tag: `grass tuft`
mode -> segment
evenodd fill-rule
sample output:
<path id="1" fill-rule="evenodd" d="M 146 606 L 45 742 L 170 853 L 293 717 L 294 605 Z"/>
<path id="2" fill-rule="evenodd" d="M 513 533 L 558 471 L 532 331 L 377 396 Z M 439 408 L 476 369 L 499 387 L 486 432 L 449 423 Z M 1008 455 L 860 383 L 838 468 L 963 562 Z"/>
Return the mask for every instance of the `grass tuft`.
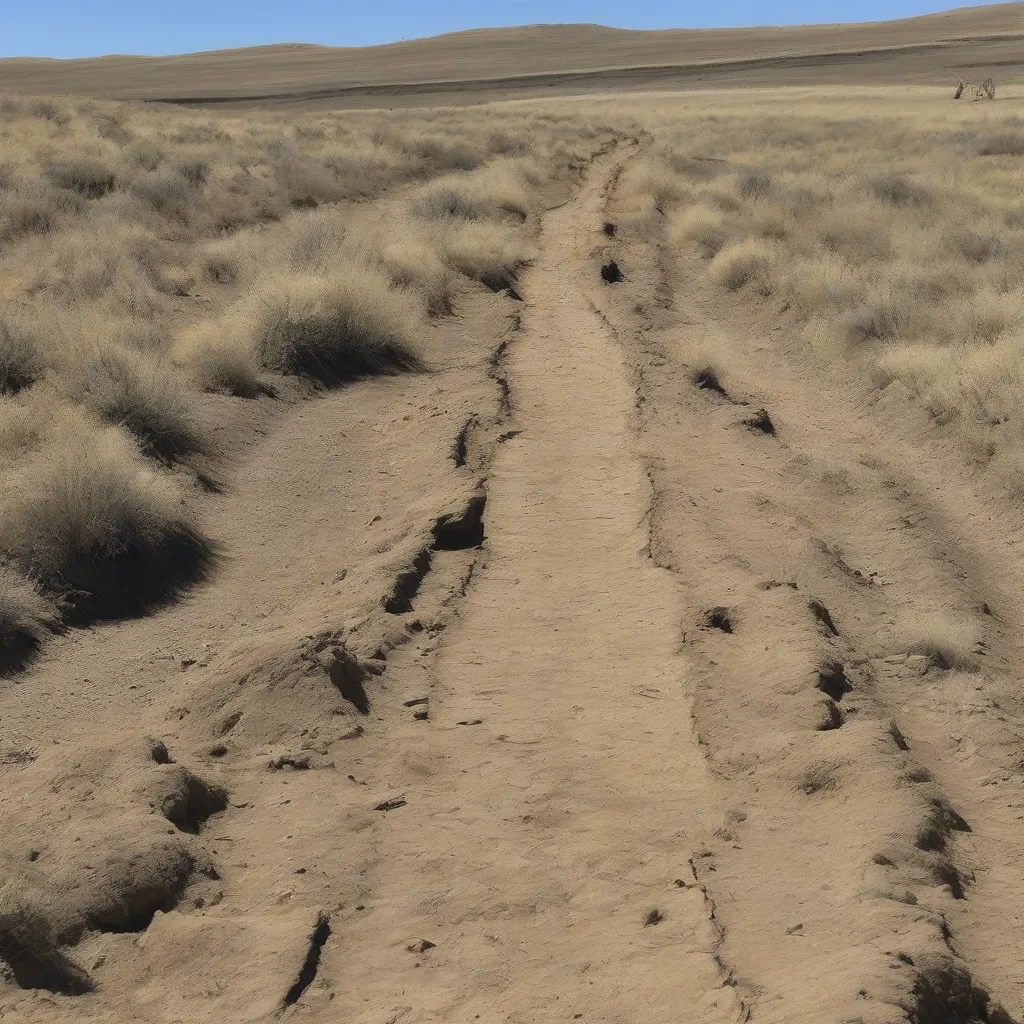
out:
<path id="1" fill-rule="evenodd" d="M 46 457 L 36 462 L 18 496 L 8 504 L 0 528 L 0 547 L 23 572 L 38 580 L 48 591 L 63 595 L 67 618 L 72 624 L 138 614 L 175 597 L 184 587 L 205 578 L 214 563 L 214 551 L 184 511 L 172 482 L 148 467 L 123 433 L 112 428 L 96 431 L 85 430 L 73 419 L 59 435 Z"/>
<path id="2" fill-rule="evenodd" d="M 418 325 L 418 309 L 413 295 L 394 287 L 386 275 L 374 268 L 354 263 L 336 270 L 331 278 L 308 273 L 285 274 L 251 297 L 256 347 L 266 367 L 283 373 L 302 375 L 328 385 L 336 385 L 365 376 L 419 368 L 421 364 L 413 341 Z"/>
<path id="3" fill-rule="evenodd" d="M 60 619 L 56 606 L 43 595 L 32 581 L 8 566 L 0 564 L 0 677 L 25 668 L 37 653 L 47 637 L 60 629 Z"/>
<path id="4" fill-rule="evenodd" d="M 15 394 L 34 383 L 42 375 L 43 363 L 38 339 L 28 327 L 14 318 L 0 314 L 0 394 Z"/>
<path id="5" fill-rule="evenodd" d="M 145 452 L 169 463 L 206 450 L 207 445 L 195 422 L 193 404 L 183 383 L 167 362 L 135 350 L 115 345 L 107 345 L 96 350 L 82 361 L 65 367 L 61 378 L 82 404 L 107 422 L 125 427 L 137 440 Z"/>

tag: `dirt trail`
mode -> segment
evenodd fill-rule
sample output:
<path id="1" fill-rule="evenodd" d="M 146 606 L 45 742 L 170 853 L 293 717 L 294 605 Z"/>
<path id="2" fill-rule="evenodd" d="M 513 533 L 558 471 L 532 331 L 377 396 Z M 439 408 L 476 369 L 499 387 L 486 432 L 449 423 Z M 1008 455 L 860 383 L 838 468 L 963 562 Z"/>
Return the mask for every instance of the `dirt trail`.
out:
<path id="1" fill-rule="evenodd" d="M 628 233 L 604 249 L 622 260 L 628 280 L 601 303 L 636 373 L 644 443 L 655 491 L 651 552 L 682 584 L 686 644 L 696 681 L 695 726 L 718 779 L 745 816 L 708 836 L 708 857 L 698 862 L 726 936 L 722 949 L 757 1020 L 998 1021 L 1019 1020 L 1024 1010 L 1024 884 L 1016 867 L 1022 861 L 1021 673 L 1020 515 L 989 483 L 968 472 L 954 443 L 942 437 L 897 387 L 880 397 L 855 379 L 852 366 L 824 366 L 800 339 L 800 327 L 772 302 L 724 295 L 709 282 L 703 259 L 677 256 Z M 827 963 L 827 982 L 811 983 Z M 718 380 L 697 373 L 711 365 Z"/>
<path id="2" fill-rule="evenodd" d="M 814 363 L 779 310 L 719 295 L 696 257 L 677 266 L 643 233 L 606 236 L 619 172 L 641 147 L 628 142 L 596 160 L 576 197 L 544 218 L 536 260 L 521 282 L 522 301 L 483 295 L 435 349 L 449 361 L 435 375 L 368 383 L 293 412 L 245 463 L 219 503 L 229 563 L 211 587 L 152 618 L 69 638 L 2 694 L 5 886 L 2 925 L 14 898 L 63 928 L 61 941 L 97 989 L 86 995 L 50 994 L 64 963 L 39 966 L 19 948 L 0 990 L 0 1017 L 34 1021 L 258 1021 L 298 1016 L 357 1024 L 532 1021 L 1009 1024 L 1024 1018 L 1024 726 L 1024 602 L 1019 596 L 1021 520 L 892 390 L 881 398 Z M 430 524 L 485 492 L 485 543 L 440 544 Z M 601 261 L 615 255 L 626 279 L 602 285 Z M 698 386 L 694 370 L 717 364 L 721 390 Z"/>
<path id="3" fill-rule="evenodd" d="M 628 150 L 600 160 L 579 196 L 544 220 L 540 256 L 523 281 L 524 313 L 506 360 L 516 434 L 500 447 L 489 472 L 486 551 L 459 615 L 443 635 L 431 669 L 430 724 L 396 737 L 404 767 L 388 775 L 408 804 L 390 813 L 364 876 L 366 912 L 347 917 L 338 940 L 325 950 L 324 969 L 343 980 L 326 1016 L 341 1013 L 353 1021 L 379 1021 L 382 1008 L 411 1006 L 407 1020 L 531 1021 L 541 1019 L 634 1021 L 641 1006 L 647 1021 L 736 1021 L 741 1007 L 714 954 L 719 940 L 704 893 L 693 882 L 691 841 L 716 794 L 691 728 L 690 699 L 675 642 L 679 605 L 671 580 L 646 557 L 649 485 L 633 443 L 631 390 L 620 351 L 585 296 L 586 253 L 600 224 L 603 189 Z M 423 939 L 437 944 L 421 955 L 407 950 Z"/>

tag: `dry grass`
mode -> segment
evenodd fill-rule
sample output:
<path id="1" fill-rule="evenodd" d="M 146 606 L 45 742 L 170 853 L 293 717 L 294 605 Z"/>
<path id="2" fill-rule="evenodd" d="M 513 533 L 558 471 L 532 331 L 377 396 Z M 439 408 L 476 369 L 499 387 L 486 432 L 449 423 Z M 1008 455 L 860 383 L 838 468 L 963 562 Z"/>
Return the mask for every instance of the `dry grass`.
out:
<path id="1" fill-rule="evenodd" d="M 181 587 L 203 577 L 212 565 L 212 551 L 184 509 L 172 481 L 150 466 L 123 430 L 94 426 L 79 413 L 69 411 L 40 438 L 35 456 L 18 476 L 16 493 L 8 497 L 0 530 L 0 544 L 23 575 L 37 580 L 47 592 L 60 594 L 71 622 L 136 613 L 172 598 Z"/>
<path id="2" fill-rule="evenodd" d="M 59 615 L 53 603 L 45 598 L 31 580 L 0 563 L 0 677 L 24 667 L 38 650 L 47 637 L 59 628 Z"/>
<path id="3" fill-rule="evenodd" d="M 363 376 L 419 367 L 420 362 L 416 352 L 417 304 L 410 293 L 395 288 L 386 275 L 372 267 L 352 263 L 332 278 L 309 273 L 292 273 L 270 281 L 263 290 L 252 296 L 251 318 L 256 346 L 265 367 L 282 373 L 303 375 L 323 383 L 336 384 Z"/>
<path id="4" fill-rule="evenodd" d="M 357 114 L 203 116 L 168 108 L 5 97 L 0 107 L 0 302 L 0 644 L 17 633 L 29 647 L 40 642 L 58 609 L 75 621 L 143 612 L 204 575 L 213 563 L 209 547 L 183 504 L 182 483 L 204 479 L 211 459 L 232 456 L 210 441 L 221 417 L 231 423 L 231 402 L 275 395 L 274 374 L 301 375 L 333 387 L 356 377 L 419 368 L 419 339 L 437 318 L 452 315 L 466 287 L 506 288 L 529 258 L 535 211 L 566 194 L 578 172 L 611 132 L 592 128 L 580 112 L 560 113 L 538 106 Z M 187 492 L 188 505 L 197 505 L 199 488 Z"/>
<path id="5" fill-rule="evenodd" d="M 951 118 L 934 97 L 912 101 L 871 95 L 869 104 L 844 103 L 824 92 L 798 96 L 785 116 L 728 96 L 704 111 L 669 106 L 649 114 L 656 140 L 645 161 L 623 176 L 621 206 L 636 231 L 659 238 L 685 258 L 704 257 L 711 280 L 726 290 L 783 304 L 802 321 L 805 338 L 828 359 L 851 357 L 879 387 L 901 380 L 939 421 L 956 430 L 972 457 L 999 465 L 1024 482 L 1024 362 L 1020 355 L 1024 334 L 1024 217 L 1019 196 L 1023 132 L 1019 120 L 992 107 L 968 107 Z"/>

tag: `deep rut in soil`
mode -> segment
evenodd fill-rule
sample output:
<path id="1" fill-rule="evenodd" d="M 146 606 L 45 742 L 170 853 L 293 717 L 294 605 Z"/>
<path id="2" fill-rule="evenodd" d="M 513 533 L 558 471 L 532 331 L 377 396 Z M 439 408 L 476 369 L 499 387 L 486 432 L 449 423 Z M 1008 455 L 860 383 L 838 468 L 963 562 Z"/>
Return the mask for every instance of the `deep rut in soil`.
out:
<path id="1" fill-rule="evenodd" d="M 631 146 L 600 159 L 576 199 L 545 218 L 539 257 L 522 282 L 523 321 L 505 356 L 515 431 L 497 451 L 488 478 L 488 541 L 471 588 L 433 659 L 429 731 L 411 729 L 401 740 L 404 771 L 390 776 L 407 803 L 390 814 L 363 879 L 370 894 L 363 912 L 346 920 L 344 946 L 329 966 L 346 979 L 330 1009 L 356 1021 L 378 1021 L 380 1008 L 409 1002 L 416 1020 L 525 1021 L 558 1017 L 634 1022 L 641 1007 L 645 1021 L 736 1021 L 745 1012 L 717 951 L 722 938 L 713 908 L 689 866 L 699 852 L 688 838 L 701 831 L 718 795 L 691 729 L 691 705 L 677 648 L 678 601 L 671 578 L 646 557 L 649 484 L 633 442 L 633 394 L 618 346 L 585 295 L 591 239 L 600 229 L 604 188 Z"/>
<path id="2" fill-rule="evenodd" d="M 695 870 L 713 898 L 726 933 L 722 948 L 756 1021 L 975 1021 L 1019 1019 L 1024 1009 L 1020 939 L 1024 886 L 1011 868 L 1023 854 L 1020 824 L 1021 702 L 1013 682 L 1021 668 L 1020 607 L 1012 580 L 1019 577 L 1019 514 L 961 466 L 956 452 L 917 422 L 911 407 L 878 400 L 845 369 L 819 366 L 778 303 L 725 297 L 710 284 L 703 259 L 678 257 L 624 226 L 613 199 L 605 217 L 620 224 L 615 243 L 603 243 L 594 260 L 616 255 L 630 270 L 613 303 L 599 287 L 593 293 L 635 373 L 643 441 L 653 484 L 651 554 L 675 574 L 685 606 L 683 629 L 695 681 L 694 721 L 709 762 L 740 817 L 724 811 Z M 828 964 L 828 982 L 812 982 Z"/>

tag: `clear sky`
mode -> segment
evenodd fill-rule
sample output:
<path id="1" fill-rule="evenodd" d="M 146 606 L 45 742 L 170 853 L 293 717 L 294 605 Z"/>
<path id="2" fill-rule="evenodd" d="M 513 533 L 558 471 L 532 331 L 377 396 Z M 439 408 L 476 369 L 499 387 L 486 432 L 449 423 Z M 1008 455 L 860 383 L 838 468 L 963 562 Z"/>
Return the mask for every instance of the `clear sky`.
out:
<path id="1" fill-rule="evenodd" d="M 281 42 L 305 42 L 332 45 L 369 45 L 471 28 L 524 24 L 587 22 L 627 28 L 714 27 L 884 20 L 968 5 L 968 0 L 832 0 L 824 3 L 805 0 L 573 0 L 284 0 L 4 0 L 0 0 L 0 56 L 89 56 L 110 53 L 163 54 Z"/>

